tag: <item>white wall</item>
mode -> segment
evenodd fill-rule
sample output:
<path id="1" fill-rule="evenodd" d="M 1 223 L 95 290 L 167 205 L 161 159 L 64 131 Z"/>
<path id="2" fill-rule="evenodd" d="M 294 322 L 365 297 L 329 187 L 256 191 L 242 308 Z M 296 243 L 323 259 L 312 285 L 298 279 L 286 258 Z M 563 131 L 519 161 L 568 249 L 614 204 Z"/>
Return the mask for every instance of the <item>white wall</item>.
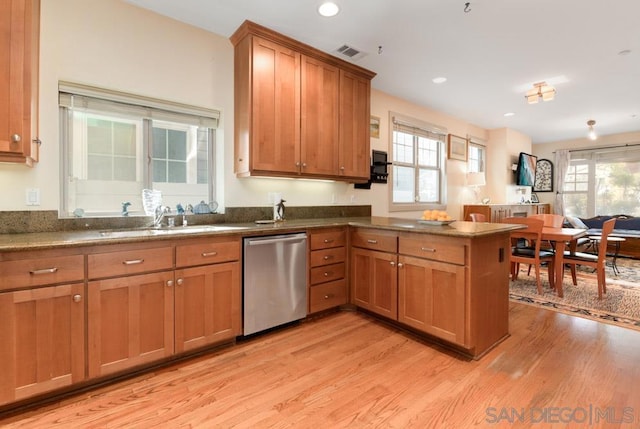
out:
<path id="1" fill-rule="evenodd" d="M 388 216 L 388 185 L 373 184 L 371 190 L 354 189 L 352 185 L 340 182 L 256 178 L 236 179 L 233 173 L 233 48 L 228 39 L 144 10 L 118 0 L 57 0 L 41 2 L 40 117 L 41 161 L 32 169 L 22 166 L 0 164 L 0 210 L 58 210 L 60 171 L 57 84 L 61 79 L 221 110 L 222 116 L 221 127 L 218 134 L 219 155 L 224 157 L 224 168 L 219 173 L 218 201 L 221 207 L 269 206 L 269 193 L 281 193 L 290 206 L 345 204 L 372 204 L 373 215 Z M 449 132 L 461 136 L 471 135 L 486 140 L 489 148 L 489 188 L 492 199 L 499 200 L 498 191 L 505 186 L 500 177 L 492 181 L 494 155 L 498 160 L 505 149 L 501 145 L 494 145 L 487 130 L 471 125 L 460 119 L 418 106 L 377 91 L 372 91 L 371 114 L 381 118 L 380 139 L 371 138 L 372 149 L 389 150 L 389 111 L 393 111 L 447 128 Z M 448 160 L 448 212 L 454 217 L 461 216 L 463 204 L 473 202 L 473 196 L 465 186 L 466 162 Z M 25 205 L 25 189 L 32 187 L 41 189 L 41 205 L 36 207 Z M 419 213 L 397 213 L 393 216 L 416 217 Z"/>

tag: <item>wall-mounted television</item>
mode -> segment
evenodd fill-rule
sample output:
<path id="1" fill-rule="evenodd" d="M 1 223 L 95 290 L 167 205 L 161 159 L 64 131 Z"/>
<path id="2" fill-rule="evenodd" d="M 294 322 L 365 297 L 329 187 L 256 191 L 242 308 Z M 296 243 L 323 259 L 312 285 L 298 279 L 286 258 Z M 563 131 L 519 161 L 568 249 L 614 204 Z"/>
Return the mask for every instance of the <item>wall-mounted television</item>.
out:
<path id="1" fill-rule="evenodd" d="M 516 173 L 516 185 L 521 186 L 533 186 L 535 179 L 535 172 L 537 160 L 536 156 L 522 152 L 519 155 Z"/>

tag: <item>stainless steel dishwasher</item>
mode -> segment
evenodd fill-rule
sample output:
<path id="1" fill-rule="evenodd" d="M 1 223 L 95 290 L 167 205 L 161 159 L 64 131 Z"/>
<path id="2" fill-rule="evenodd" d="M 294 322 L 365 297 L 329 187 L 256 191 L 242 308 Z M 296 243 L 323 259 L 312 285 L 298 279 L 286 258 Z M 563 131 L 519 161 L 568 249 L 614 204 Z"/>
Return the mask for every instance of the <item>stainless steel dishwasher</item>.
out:
<path id="1" fill-rule="evenodd" d="M 244 239 L 243 254 L 243 307 L 244 335 L 248 335 L 304 318 L 307 313 L 307 237 L 306 233 L 296 233 Z"/>

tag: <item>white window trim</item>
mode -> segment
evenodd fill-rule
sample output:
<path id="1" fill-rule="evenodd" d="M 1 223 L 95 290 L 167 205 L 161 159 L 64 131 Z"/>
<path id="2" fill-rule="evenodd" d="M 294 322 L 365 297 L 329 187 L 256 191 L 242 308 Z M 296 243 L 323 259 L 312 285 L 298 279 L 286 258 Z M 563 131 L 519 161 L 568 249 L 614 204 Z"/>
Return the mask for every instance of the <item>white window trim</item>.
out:
<path id="1" fill-rule="evenodd" d="M 390 110 L 389 115 L 389 128 L 388 149 L 390 164 L 388 180 L 388 212 L 402 212 L 421 211 L 429 209 L 445 210 L 447 205 L 446 144 L 447 129 L 431 123 L 411 117 Z M 421 203 L 417 202 L 409 203 L 393 203 L 393 140 L 394 120 L 443 136 L 444 146 L 441 152 L 441 165 L 440 190 L 440 203 Z"/>

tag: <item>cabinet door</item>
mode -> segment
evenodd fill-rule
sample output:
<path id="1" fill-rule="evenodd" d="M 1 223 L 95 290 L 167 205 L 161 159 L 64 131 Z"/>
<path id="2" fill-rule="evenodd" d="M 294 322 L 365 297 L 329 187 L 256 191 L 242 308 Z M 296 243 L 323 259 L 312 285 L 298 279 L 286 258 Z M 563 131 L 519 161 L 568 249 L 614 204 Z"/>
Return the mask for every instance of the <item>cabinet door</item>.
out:
<path id="1" fill-rule="evenodd" d="M 174 303 L 173 270 L 164 272 L 93 281 L 88 283 L 88 356 L 89 376 L 94 377 L 112 373 L 138 365 L 155 361 L 173 354 L 174 318 L 173 307 Z"/>
<path id="2" fill-rule="evenodd" d="M 241 299 L 240 262 L 232 262 L 185 269 L 176 271 L 175 302 L 175 340 L 177 353 L 193 349 L 229 339 L 241 334 Z"/>
<path id="3" fill-rule="evenodd" d="M 38 74 L 39 10 L 39 0 L 5 0 L 0 3 L 0 161 L 25 163 L 29 165 L 38 160 L 38 146 L 32 141 L 37 139 L 38 94 L 37 90 Z"/>
<path id="4" fill-rule="evenodd" d="M 398 266 L 399 300 L 398 321 L 420 330 L 453 343 L 465 345 L 465 322 L 466 318 L 465 307 L 465 267 L 456 265 L 431 261 L 410 257 L 400 256 Z"/>
<path id="5" fill-rule="evenodd" d="M 85 323 L 84 296 L 84 286 L 81 282 L 75 284 L 37 288 L 28 290 L 0 293 L 0 404 L 11 402 L 70 385 L 82 381 L 85 377 L 84 365 L 85 357 L 84 329 Z"/>
<path id="6" fill-rule="evenodd" d="M 350 278 L 352 290 L 353 304 L 392 319 L 397 320 L 397 269 L 396 265 L 397 255 L 357 248 L 352 248 L 351 255 L 351 274 Z"/>
<path id="7" fill-rule="evenodd" d="M 300 54 L 292 50 L 254 36 L 253 43 L 252 101 L 251 106 L 251 151 L 250 158 L 253 170 L 280 173 L 299 173 L 300 151 Z"/>
<path id="8" fill-rule="evenodd" d="M 337 176 L 338 172 L 339 114 L 339 69 L 324 62 L 302 55 L 301 94 L 301 172 L 306 175 Z"/>
<path id="9" fill-rule="evenodd" d="M 340 129 L 339 152 L 339 172 L 341 176 L 359 179 L 368 180 L 370 176 L 370 160 L 369 156 L 370 148 L 369 128 L 370 108 L 369 102 L 370 98 L 370 80 L 360 77 L 345 71 L 340 71 Z"/>

